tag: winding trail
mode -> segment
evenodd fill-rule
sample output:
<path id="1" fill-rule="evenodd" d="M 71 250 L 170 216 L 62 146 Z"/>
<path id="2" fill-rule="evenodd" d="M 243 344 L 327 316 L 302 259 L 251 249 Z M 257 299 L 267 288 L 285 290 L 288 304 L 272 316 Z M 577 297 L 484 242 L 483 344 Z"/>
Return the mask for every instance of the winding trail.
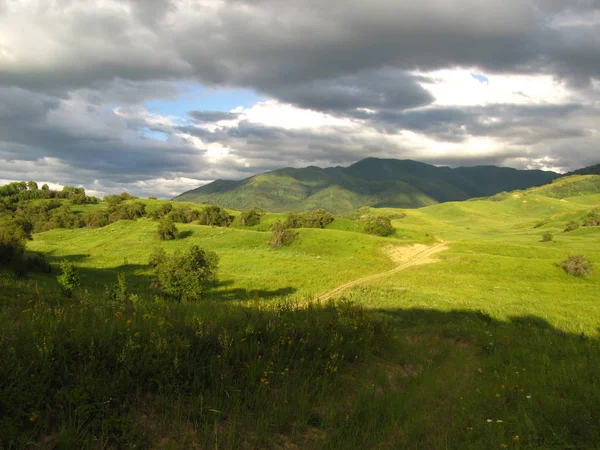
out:
<path id="1" fill-rule="evenodd" d="M 412 255 L 402 262 L 396 267 L 390 270 L 368 276 L 345 283 L 328 292 L 317 297 L 318 302 L 330 299 L 340 294 L 349 288 L 371 281 L 394 274 L 416 265 L 426 264 L 433 261 L 430 258 L 435 254 L 449 249 L 444 241 L 431 247 L 428 247 Z"/>

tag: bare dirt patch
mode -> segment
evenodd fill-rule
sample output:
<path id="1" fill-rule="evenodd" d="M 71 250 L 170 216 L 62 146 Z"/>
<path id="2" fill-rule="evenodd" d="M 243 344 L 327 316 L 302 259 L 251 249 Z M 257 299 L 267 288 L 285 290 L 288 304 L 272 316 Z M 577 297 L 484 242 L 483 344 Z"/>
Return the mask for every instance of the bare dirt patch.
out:
<path id="1" fill-rule="evenodd" d="M 388 246 L 394 250 L 388 250 L 388 256 L 398 264 L 397 267 L 387 271 L 362 278 L 346 283 L 325 294 L 322 295 L 316 299 L 321 301 L 330 299 L 340 294 L 347 289 L 361 284 L 399 272 L 413 266 L 431 263 L 436 261 L 432 256 L 440 252 L 449 249 L 445 243 L 440 243 L 430 247 L 420 244 L 407 247 L 402 247 Z"/>

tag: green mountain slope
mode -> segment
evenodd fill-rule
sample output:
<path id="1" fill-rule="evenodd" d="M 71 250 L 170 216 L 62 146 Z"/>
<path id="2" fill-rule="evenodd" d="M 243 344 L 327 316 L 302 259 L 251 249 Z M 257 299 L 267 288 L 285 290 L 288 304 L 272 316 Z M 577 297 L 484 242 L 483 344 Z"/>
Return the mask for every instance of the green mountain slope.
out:
<path id="1" fill-rule="evenodd" d="M 600 163 L 595 165 L 594 165 L 583 168 L 570 173 L 570 175 L 600 175 Z"/>
<path id="2" fill-rule="evenodd" d="M 323 208 L 333 213 L 346 212 L 363 206 L 413 208 L 451 201 L 461 201 L 476 197 L 490 196 L 499 192 L 517 190 L 545 184 L 559 177 L 555 172 L 520 170 L 490 166 L 452 168 L 434 166 L 416 161 L 388 159 L 366 158 L 346 168 L 336 167 L 322 169 L 314 166 L 299 169 L 285 168 L 261 174 L 239 181 L 220 180 L 182 194 L 173 200 L 216 204 L 235 209 L 244 209 L 257 206 L 269 211 L 296 211 Z"/>

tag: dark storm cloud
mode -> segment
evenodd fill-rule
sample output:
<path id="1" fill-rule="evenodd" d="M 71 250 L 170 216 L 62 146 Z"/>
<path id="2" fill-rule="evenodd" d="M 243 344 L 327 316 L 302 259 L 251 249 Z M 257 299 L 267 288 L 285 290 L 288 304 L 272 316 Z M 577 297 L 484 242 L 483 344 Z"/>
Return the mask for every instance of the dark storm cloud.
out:
<path id="1" fill-rule="evenodd" d="M 238 118 L 239 114 L 223 111 L 192 111 L 187 114 L 192 117 L 195 121 L 200 122 L 208 123 L 212 122 L 216 122 L 226 120 L 233 120 Z"/>
<path id="2" fill-rule="evenodd" d="M 192 177 L 201 180 L 239 176 L 284 165 L 302 165 L 307 162 L 343 164 L 368 156 L 421 158 L 434 163 L 465 164 L 469 161 L 520 166 L 549 162 L 568 169 L 597 162 L 598 87 L 600 76 L 600 0 L 430 0 L 426 2 L 387 0 L 325 2 L 321 0 L 61 0 L 50 2 L 0 1 L 0 167 L 0 179 L 17 169 L 25 173 L 34 169 L 91 182 L 101 178 L 105 187 L 161 178 Z M 293 130 L 254 123 L 235 112 L 191 111 L 185 127 L 147 116 L 141 105 L 150 100 L 184 97 L 187 82 L 216 87 L 243 87 L 298 107 L 323 112 L 362 124 L 362 128 L 325 126 L 320 130 Z M 568 99 L 567 105 L 500 105 L 453 107 L 435 105 L 433 95 L 421 86 L 420 72 L 460 67 L 474 68 L 490 76 L 494 74 L 548 74 L 566 82 L 578 99 Z M 506 142 L 506 149 L 472 155 L 465 150 L 429 158 L 423 149 L 403 144 L 398 137 L 405 130 L 442 142 L 458 144 L 484 136 Z M 212 158 L 203 145 L 222 145 L 229 152 L 226 157 Z M 239 120 L 239 125 L 227 128 L 214 125 L 223 120 Z M 201 139 L 198 143 L 180 133 Z"/>

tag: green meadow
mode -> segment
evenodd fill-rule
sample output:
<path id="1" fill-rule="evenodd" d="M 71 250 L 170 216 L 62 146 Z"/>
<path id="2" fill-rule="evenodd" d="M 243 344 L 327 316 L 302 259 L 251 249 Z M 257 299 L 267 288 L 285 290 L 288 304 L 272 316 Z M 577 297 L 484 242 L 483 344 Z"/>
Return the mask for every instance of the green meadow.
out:
<path id="1" fill-rule="evenodd" d="M 55 272 L 17 279 L 8 272 L 0 272 L 0 347 L 4 358 L 0 376 L 0 448 L 134 448 L 435 449 L 600 449 L 600 226 L 582 226 L 571 232 L 563 231 L 572 220 L 582 224 L 587 214 L 600 206 L 598 175 L 563 178 L 547 186 L 461 202 L 444 203 L 417 209 L 369 208 L 360 214 L 391 217 L 396 234 L 385 238 L 364 234 L 360 220 L 338 217 L 324 229 L 299 229 L 297 238 L 289 247 L 271 248 L 269 227 L 286 214 L 266 213 L 258 226 L 242 227 L 237 218 L 226 228 L 177 223 L 182 238 L 171 241 L 156 240 L 157 222 L 148 218 L 118 221 L 102 228 L 55 229 L 34 235 L 26 250 L 43 253 Z M 149 257 L 157 246 L 171 253 L 194 244 L 219 255 L 219 282 L 198 302 L 167 302 L 153 287 Z M 331 301 L 319 302 L 318 297 L 352 280 L 392 270 L 400 262 L 389 257 L 390 248 L 443 243 L 448 247 L 431 260 L 350 288 Z M 62 294 L 56 281 L 59 262 L 74 261 L 82 280 L 71 299 Z M 585 254 L 595 272 L 587 276 L 569 276 L 558 264 L 570 256 Z M 129 301 L 115 301 L 106 295 L 120 273 L 126 275 Z M 101 208 L 103 203 L 73 207 L 81 214 Z M 165 202 L 143 200 L 149 213 Z M 201 208 L 195 203 L 176 203 L 175 207 Z M 552 233 L 551 241 L 541 242 L 544 233 Z"/>

